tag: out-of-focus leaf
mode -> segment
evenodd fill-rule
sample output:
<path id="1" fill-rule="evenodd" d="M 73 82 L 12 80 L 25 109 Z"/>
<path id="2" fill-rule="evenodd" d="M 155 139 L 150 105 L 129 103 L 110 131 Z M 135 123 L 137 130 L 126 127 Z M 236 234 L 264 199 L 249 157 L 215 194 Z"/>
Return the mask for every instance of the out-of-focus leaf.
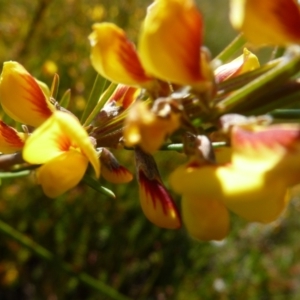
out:
<path id="1" fill-rule="evenodd" d="M 110 190 L 107 188 L 100 185 L 99 182 L 90 176 L 86 174 L 83 179 L 83 183 L 84 182 L 92 188 L 102 194 L 111 198 L 116 198 L 115 194 Z"/>

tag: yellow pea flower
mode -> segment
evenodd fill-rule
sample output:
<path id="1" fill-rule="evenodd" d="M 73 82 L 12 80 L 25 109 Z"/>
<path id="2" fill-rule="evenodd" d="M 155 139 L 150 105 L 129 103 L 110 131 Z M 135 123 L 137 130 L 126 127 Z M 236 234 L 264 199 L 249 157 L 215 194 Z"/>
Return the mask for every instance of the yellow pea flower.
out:
<path id="1" fill-rule="evenodd" d="M 243 54 L 230 62 L 219 67 L 214 71 L 215 77 L 217 82 L 221 82 L 230 78 L 232 78 L 247 72 L 252 71 L 260 67 L 260 65 L 257 57 L 246 48 L 244 48 L 243 53 Z"/>
<path id="2" fill-rule="evenodd" d="M 183 207 L 189 207 L 188 213 L 182 214 L 189 230 L 196 238 L 204 240 L 221 238 L 226 235 L 224 227 L 227 213 L 222 207 L 223 206 L 249 221 L 267 223 L 274 221 L 278 218 L 288 203 L 288 189 L 298 183 L 300 176 L 300 160 L 299 156 L 300 142 L 300 126 L 295 124 L 260 126 L 255 125 L 234 126 L 231 134 L 232 154 L 231 163 L 213 165 L 193 157 L 187 164 L 177 168 L 171 175 L 170 180 L 171 187 L 178 193 L 183 195 Z M 205 208 L 213 206 L 211 214 L 218 213 L 222 225 L 218 226 L 205 212 Z M 201 221 L 197 222 L 196 213 Z M 211 225 L 211 236 L 208 232 Z M 191 213 L 193 206 L 195 211 Z"/>
<path id="3" fill-rule="evenodd" d="M 25 141 L 26 136 L 25 133 L 18 132 L 13 128 L 9 126 L 2 121 L 0 119 L 0 152 L 6 154 L 13 153 L 19 151 L 23 148 Z"/>
<path id="4" fill-rule="evenodd" d="M 124 133 L 125 143 L 128 147 L 139 145 L 145 152 L 150 153 L 154 153 L 162 144 L 165 141 L 166 137 L 176 130 L 180 125 L 180 114 L 168 109 L 168 113 L 164 115 L 156 113 L 149 109 L 148 104 L 144 102 L 136 102 L 131 108 L 125 121 Z"/>
<path id="5" fill-rule="evenodd" d="M 52 116 L 33 132 L 33 133 L 26 141 L 23 151 L 23 156 L 24 160 L 32 164 L 43 164 L 37 171 L 37 181 L 41 184 L 45 194 L 49 197 L 54 198 L 58 196 L 77 185 L 82 178 L 90 161 L 98 178 L 100 174 L 100 164 L 97 153 L 93 146 L 89 137 L 76 118 L 69 114 L 59 111 L 55 111 Z"/>
<path id="6" fill-rule="evenodd" d="M 148 9 L 147 14 L 142 27 L 139 39 L 138 50 L 143 67 L 152 75 L 164 81 L 168 81 L 182 85 L 196 85 L 204 81 L 203 75 L 201 71 L 201 59 L 202 31 L 203 27 L 201 15 L 196 6 L 194 0 L 156 0 Z"/>
<path id="7" fill-rule="evenodd" d="M 293 43 L 300 43 L 300 15 L 299 6 L 296 0 L 263 0 L 265 1 L 257 0 L 231 0 L 230 19 L 234 28 L 243 32 L 246 38 L 252 43 L 256 45 L 262 45 L 266 44 L 284 46 Z"/>
<path id="8" fill-rule="evenodd" d="M 0 77 L 0 101 L 3 109 L 10 117 L 19 122 L 36 127 L 43 123 L 46 119 L 50 117 L 55 109 L 43 92 L 36 80 L 31 76 L 23 66 L 16 62 L 12 61 L 4 62 L 2 73 Z"/>
<path id="9" fill-rule="evenodd" d="M 111 23 L 97 23 L 93 25 L 93 31 L 90 35 L 89 38 L 92 49 L 91 50 L 91 61 L 93 66 L 98 73 L 107 78 L 113 82 L 136 86 L 138 85 L 146 87 L 152 84 L 153 79 L 148 76 L 141 65 L 137 52 L 136 52 L 134 44 L 128 40 L 124 31 L 117 26 Z"/>

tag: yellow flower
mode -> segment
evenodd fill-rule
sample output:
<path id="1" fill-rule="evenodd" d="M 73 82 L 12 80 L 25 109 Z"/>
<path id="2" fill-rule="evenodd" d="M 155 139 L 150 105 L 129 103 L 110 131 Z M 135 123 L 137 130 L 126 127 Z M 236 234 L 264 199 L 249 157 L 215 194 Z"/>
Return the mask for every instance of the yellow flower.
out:
<path id="1" fill-rule="evenodd" d="M 176 192 L 183 195 L 182 203 L 183 209 L 183 219 L 192 235 L 200 240 L 217 239 L 226 237 L 228 225 L 226 207 L 248 221 L 267 223 L 274 221 L 279 217 L 288 202 L 288 189 L 299 182 L 300 172 L 299 143 L 300 129 L 298 125 L 288 125 L 254 126 L 234 126 L 231 133 L 232 157 L 230 164 L 210 164 L 194 157 L 186 164 L 177 168 L 170 177 L 170 184 Z M 212 215 L 218 215 L 216 220 L 206 211 L 210 210 Z"/>
<path id="2" fill-rule="evenodd" d="M 284 46 L 293 43 L 300 43 L 300 13 L 297 1 L 293 0 L 263 0 L 265 1 L 257 0 L 231 0 L 230 20 L 233 26 L 238 30 L 242 31 L 250 42 L 257 45 L 262 45 L 267 44 Z"/>
<path id="3" fill-rule="evenodd" d="M 24 160 L 32 164 L 43 164 L 37 171 L 37 181 L 41 184 L 44 191 L 47 196 L 53 198 L 58 196 L 77 185 L 82 178 L 90 161 L 98 178 L 100 174 L 100 164 L 97 153 L 93 146 L 89 137 L 76 118 L 69 114 L 57 110 L 52 116 L 33 132 L 33 133 L 27 140 L 23 150 L 23 156 Z"/>
<path id="4" fill-rule="evenodd" d="M 242 55 L 228 63 L 220 66 L 214 72 L 216 79 L 217 82 L 221 82 L 230 78 L 235 77 L 242 74 L 247 72 L 252 71 L 260 67 L 260 65 L 257 57 L 247 49 L 245 47 Z"/>
<path id="5" fill-rule="evenodd" d="M 167 103 L 162 103 L 163 105 L 161 112 L 150 110 L 147 103 L 143 102 L 136 102 L 129 112 L 125 122 L 124 134 L 125 144 L 129 147 L 139 145 L 146 153 L 154 153 L 162 144 L 165 141 L 166 137 L 176 130 L 180 125 L 180 114 L 173 111 Z"/>
<path id="6" fill-rule="evenodd" d="M 182 85 L 197 85 L 205 80 L 201 71 L 201 59 L 202 31 L 203 27 L 201 15 L 196 6 L 193 0 L 157 0 L 149 7 L 139 38 L 138 50 L 142 64 L 147 72 L 164 81 L 168 81 Z"/>
<path id="7" fill-rule="evenodd" d="M 25 141 L 25 137 L 26 137 L 24 133 L 18 132 L 13 128 L 9 126 L 2 121 L 0 119 L 0 152 L 4 153 L 5 154 L 13 153 L 19 151 L 23 148 Z"/>
<path id="8" fill-rule="evenodd" d="M 110 23 L 98 23 L 93 25 L 93 31 L 89 37 L 90 43 L 92 48 L 91 53 L 91 61 L 93 66 L 98 73 L 112 81 L 117 83 L 121 83 L 134 86 L 138 85 L 146 87 L 152 84 L 153 79 L 146 74 L 140 62 L 134 45 L 128 40 L 124 31 L 115 25 Z"/>
<path id="9" fill-rule="evenodd" d="M 178 229 L 181 225 L 181 219 L 176 206 L 171 196 L 165 187 L 161 179 L 155 162 L 152 156 L 145 153 L 138 148 L 135 149 L 136 159 L 137 174 L 139 185 L 139 196 L 142 209 L 146 217 L 157 226 L 170 229 Z"/>
<path id="10" fill-rule="evenodd" d="M 23 66 L 16 62 L 10 61 L 4 63 L 2 73 L 0 79 L 0 101 L 4 111 L 12 118 L 17 121 L 22 123 L 36 127 L 43 123 L 46 119 L 50 117 L 55 109 L 49 101 L 36 81 L 26 70 Z"/>

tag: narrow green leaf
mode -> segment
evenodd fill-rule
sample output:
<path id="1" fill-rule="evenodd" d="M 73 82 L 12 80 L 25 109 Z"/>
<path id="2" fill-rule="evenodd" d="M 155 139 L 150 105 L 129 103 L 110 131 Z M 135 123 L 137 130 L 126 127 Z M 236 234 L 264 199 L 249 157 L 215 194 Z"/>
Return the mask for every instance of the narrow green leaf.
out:
<path id="1" fill-rule="evenodd" d="M 117 84 L 113 83 L 111 83 L 104 93 L 103 92 L 99 100 L 86 120 L 83 125 L 83 126 L 87 126 L 91 124 L 91 123 L 95 117 L 103 107 L 116 88 L 117 86 Z"/>
<path id="2" fill-rule="evenodd" d="M 55 74 L 53 78 L 52 84 L 51 87 L 50 92 L 51 98 L 52 96 L 55 100 L 57 97 L 57 96 L 59 85 L 59 75 L 57 74 Z"/>
<path id="3" fill-rule="evenodd" d="M 84 182 L 92 188 L 102 194 L 115 199 L 116 197 L 114 193 L 110 190 L 109 189 L 104 187 L 99 184 L 99 182 L 87 174 L 83 177 L 83 182 Z"/>
<path id="4" fill-rule="evenodd" d="M 234 92 L 222 101 L 219 102 L 217 106 L 219 110 L 218 115 L 220 115 L 224 113 L 235 112 L 237 108 L 241 106 L 245 103 L 247 104 L 254 101 L 265 94 L 271 89 L 280 85 L 287 80 L 299 71 L 300 67 L 300 48 L 291 48 L 289 52 L 284 56 L 282 61 L 276 66 L 272 69 L 266 73 L 255 79 L 238 90 Z"/>
<path id="5" fill-rule="evenodd" d="M 229 60 L 232 56 L 246 44 L 246 41 L 243 35 L 244 34 L 240 34 L 218 55 L 216 56 L 212 62 L 214 65 L 214 62 L 219 61 L 220 61 L 223 63 L 224 63 Z"/>
<path id="6" fill-rule="evenodd" d="M 71 95 L 71 90 L 70 89 L 66 90 L 66 91 L 62 97 L 59 103 L 60 106 L 66 108 L 68 107 L 70 101 Z"/>
<path id="7" fill-rule="evenodd" d="M 88 102 L 87 103 L 85 109 L 82 114 L 81 121 L 82 125 L 83 123 L 85 124 L 87 123 L 86 120 L 91 113 L 98 102 L 99 99 L 105 89 L 105 88 L 107 84 L 107 79 L 98 74 L 97 74 L 96 78 L 94 82 L 92 90 L 89 96 Z"/>

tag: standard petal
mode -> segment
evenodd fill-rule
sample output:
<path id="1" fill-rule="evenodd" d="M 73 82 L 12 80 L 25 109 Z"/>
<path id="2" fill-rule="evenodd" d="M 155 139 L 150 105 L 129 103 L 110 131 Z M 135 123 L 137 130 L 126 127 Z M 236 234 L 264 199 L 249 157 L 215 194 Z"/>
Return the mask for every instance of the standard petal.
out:
<path id="1" fill-rule="evenodd" d="M 125 33 L 122 29 L 111 23 L 98 23 L 93 25 L 93 31 L 89 37 L 90 43 L 92 48 L 91 53 L 91 61 L 93 66 L 98 73 L 112 81 L 117 83 L 121 83 L 129 85 L 146 85 L 152 81 L 152 79 L 146 75 L 144 70 L 140 62 L 134 46 L 127 38 Z"/>
<path id="2" fill-rule="evenodd" d="M 184 223 L 187 229 L 191 236 L 195 238 L 203 241 L 216 240 L 221 240 L 225 238 L 229 231 L 230 218 L 227 209 L 222 202 L 214 199 L 206 199 L 190 196 L 184 196 L 182 199 L 182 215 Z"/>
<path id="3" fill-rule="evenodd" d="M 36 81 L 26 70 L 23 66 L 16 62 L 10 61 L 4 63 L 2 73 L 0 79 L 0 101 L 4 111 L 15 120 L 28 125 L 36 127 L 43 123 L 48 118 L 52 115 L 54 108 L 50 103 Z"/>
<path id="4" fill-rule="evenodd" d="M 0 152 L 7 154 L 16 152 L 22 150 L 23 147 L 25 142 L 25 134 L 20 132 L 18 132 L 13 128 L 9 126 L 0 120 Z"/>
<path id="5" fill-rule="evenodd" d="M 155 2 L 149 7 L 140 35 L 138 48 L 141 61 L 146 71 L 158 78 L 165 81 L 170 81 L 174 83 L 186 85 L 194 84 L 200 81 L 202 81 L 203 77 L 200 71 L 200 49 L 202 41 L 202 18 L 193 0 L 160 0 Z"/>
<path id="6" fill-rule="evenodd" d="M 265 1 L 257 0 L 231 0 L 230 19 L 233 26 L 238 30 L 242 31 L 250 42 L 254 44 L 261 45 L 267 44 L 284 46 L 288 44 L 300 42 L 300 15 L 298 3 L 294 0 L 263 0 Z"/>
<path id="7" fill-rule="evenodd" d="M 273 124 L 275 125 L 263 126 L 234 126 L 231 135 L 231 141 L 233 150 L 232 163 L 240 169 L 246 169 L 250 171 L 269 171 L 281 178 L 284 173 L 284 179 L 291 185 L 298 183 L 300 172 L 300 126 L 297 124 Z"/>
<path id="8" fill-rule="evenodd" d="M 100 164 L 97 153 L 92 144 L 90 138 L 77 119 L 71 115 L 57 110 L 47 121 L 34 131 L 34 132 L 27 140 L 23 152 L 23 158 L 28 162 L 34 164 L 42 164 L 47 162 L 67 151 L 71 150 L 73 148 L 79 148 L 82 153 L 86 156 L 94 168 L 97 178 L 100 174 Z"/>
<path id="9" fill-rule="evenodd" d="M 53 198 L 57 197 L 67 191 L 74 187 L 79 183 L 83 176 L 87 168 L 88 163 L 88 159 L 81 153 L 75 150 L 71 150 L 63 153 L 49 161 L 37 170 L 37 180 L 42 186 L 44 192 L 48 197 Z"/>

